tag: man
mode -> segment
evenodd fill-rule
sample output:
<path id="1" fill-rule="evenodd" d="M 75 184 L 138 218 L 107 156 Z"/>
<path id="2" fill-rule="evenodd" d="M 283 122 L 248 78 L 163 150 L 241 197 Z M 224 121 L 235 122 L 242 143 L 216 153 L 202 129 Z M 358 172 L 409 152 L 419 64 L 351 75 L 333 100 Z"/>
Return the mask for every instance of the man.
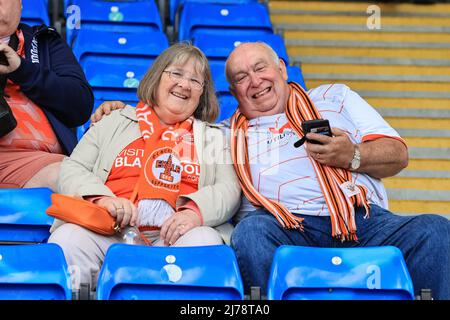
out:
<path id="1" fill-rule="evenodd" d="M 56 180 L 58 176 L 60 163 L 65 156 L 70 154 L 77 142 L 74 128 L 86 122 L 91 114 L 93 105 L 93 94 L 81 68 L 71 50 L 55 30 L 44 25 L 36 27 L 20 24 L 22 0 L 0 0 L 0 54 L 3 58 L 0 64 L 0 116 L 0 188 L 18 188 L 47 187 L 56 191 Z"/>
<path id="2" fill-rule="evenodd" d="M 231 121 L 233 160 L 244 192 L 248 201 L 244 201 L 231 241 L 243 276 L 246 292 L 252 286 L 259 286 L 266 293 L 270 269 L 275 251 L 280 245 L 331 247 L 345 247 L 391 245 L 398 247 L 403 253 L 413 281 L 416 295 L 423 288 L 431 288 L 435 299 L 450 299 L 450 224 L 447 219 L 436 215 L 398 216 L 387 211 L 387 196 L 380 179 L 394 175 L 407 166 L 408 160 L 407 147 L 396 131 L 388 125 L 376 111 L 354 92 L 344 85 L 326 85 L 310 90 L 307 95 L 297 84 L 288 84 L 285 64 L 270 47 L 262 43 L 243 43 L 234 49 L 226 62 L 226 73 L 231 92 L 240 104 Z M 332 128 L 333 137 L 312 133 L 306 134 L 307 142 L 297 148 L 293 146 L 302 136 L 300 123 L 315 118 L 328 119 Z"/>

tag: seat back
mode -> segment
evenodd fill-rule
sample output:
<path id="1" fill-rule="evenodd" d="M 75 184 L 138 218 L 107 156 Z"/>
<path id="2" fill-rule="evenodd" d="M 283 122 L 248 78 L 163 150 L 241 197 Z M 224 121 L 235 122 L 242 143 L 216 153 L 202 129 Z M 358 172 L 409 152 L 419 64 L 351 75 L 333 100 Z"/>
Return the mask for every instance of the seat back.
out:
<path id="1" fill-rule="evenodd" d="M 45 210 L 50 206 L 51 202 L 50 196 L 52 192 L 49 188 L 32 188 L 28 189 L 0 189 L 0 242 L 7 243 L 38 243 L 47 241 L 50 234 L 49 231 L 54 219 L 46 214 Z"/>
<path id="2" fill-rule="evenodd" d="M 249 35 L 257 33 L 273 33 L 272 25 L 270 20 L 269 13 L 266 6 L 258 3 L 252 3 L 237 5 L 215 4 L 205 4 L 193 3 L 187 2 L 184 7 L 180 17 L 180 21 L 177 29 L 178 33 L 178 40 L 190 40 L 195 39 L 197 35 L 204 34 L 216 35 L 231 34 Z"/>
<path id="3" fill-rule="evenodd" d="M 302 86 L 303 89 L 306 90 L 308 90 L 307 89 L 302 73 L 301 68 L 298 66 L 287 66 L 288 82 L 294 81 L 295 82 Z"/>
<path id="4" fill-rule="evenodd" d="M 62 249 L 56 244 L 28 244 L 24 245 L 0 245 L 0 300 L 70 300 L 72 296 L 70 278 L 66 261 L 64 257 Z"/>
<path id="5" fill-rule="evenodd" d="M 201 49 L 209 59 L 219 59 L 225 61 L 230 54 L 240 43 L 261 41 L 271 46 L 280 58 L 283 59 L 287 66 L 289 64 L 289 60 L 283 38 L 280 35 L 267 33 L 255 33 L 253 34 L 236 34 L 216 35 L 200 34 L 194 38 L 193 43 L 195 45 Z"/>
<path id="6" fill-rule="evenodd" d="M 275 253 L 268 285 L 268 299 L 275 300 L 289 300 L 312 299 L 329 300 L 333 299 L 340 300 L 368 300 L 391 299 L 410 300 L 414 299 L 413 284 L 401 252 L 398 248 L 392 246 L 349 248 L 326 248 L 291 246 L 280 246 Z"/>
<path id="7" fill-rule="evenodd" d="M 114 244 L 108 250 L 99 276 L 97 288 L 97 300 L 144 299 L 157 300 L 161 299 L 182 300 L 214 299 L 225 300 L 243 299 L 243 285 L 234 253 L 230 247 L 224 245 L 191 247 L 157 247 L 120 244 Z"/>
<path id="8" fill-rule="evenodd" d="M 65 10 L 69 23 L 66 26 L 66 34 L 67 42 L 72 46 L 77 37 L 80 30 L 99 30 L 117 32 L 132 32 L 145 33 L 151 31 L 162 31 L 162 25 L 160 15 L 157 7 L 154 1 L 136 1 L 92 0 L 72 0 L 66 3 L 66 6 L 76 5 L 80 14 L 79 16 L 80 28 L 77 29 L 77 25 L 70 18 L 75 11 Z"/>
<path id="9" fill-rule="evenodd" d="M 32 26 L 44 24 L 49 25 L 50 21 L 48 11 L 48 6 L 45 0 L 22 0 L 22 9 L 21 22 Z"/>
<path id="10" fill-rule="evenodd" d="M 142 33 L 131 33 L 111 32 L 95 30 L 81 30 L 73 49 L 76 56 L 86 75 L 87 80 L 93 88 L 95 100 L 99 104 L 104 101 L 113 100 L 125 101 L 134 104 L 138 101 L 136 90 L 141 79 L 150 67 L 159 54 L 168 47 L 168 40 L 164 33 L 157 31 Z"/>

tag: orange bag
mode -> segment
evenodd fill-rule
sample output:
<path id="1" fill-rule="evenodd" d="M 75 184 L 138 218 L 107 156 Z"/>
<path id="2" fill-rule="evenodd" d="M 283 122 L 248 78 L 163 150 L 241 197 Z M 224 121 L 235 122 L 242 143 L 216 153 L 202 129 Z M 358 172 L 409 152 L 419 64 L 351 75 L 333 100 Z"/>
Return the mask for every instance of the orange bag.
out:
<path id="1" fill-rule="evenodd" d="M 67 222 L 77 224 L 90 230 L 103 235 L 114 235 L 115 233 L 120 231 L 120 227 L 116 224 L 114 219 L 105 208 L 99 206 L 89 201 L 79 198 L 54 193 L 50 195 L 52 204 L 47 208 L 46 213 L 51 216 Z"/>

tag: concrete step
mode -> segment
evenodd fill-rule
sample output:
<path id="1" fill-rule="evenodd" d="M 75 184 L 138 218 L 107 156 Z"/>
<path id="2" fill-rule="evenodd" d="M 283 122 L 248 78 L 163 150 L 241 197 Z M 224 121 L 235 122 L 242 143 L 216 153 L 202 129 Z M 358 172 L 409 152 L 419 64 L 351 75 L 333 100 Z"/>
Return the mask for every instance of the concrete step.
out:
<path id="1" fill-rule="evenodd" d="M 269 7 L 271 14 L 282 13 L 291 13 L 295 14 L 310 13 L 325 14 L 329 13 L 362 14 L 367 14 L 367 7 L 373 3 L 349 2 L 328 2 L 324 3 L 323 1 L 275 1 L 271 0 L 269 3 Z M 419 15 L 424 16 L 446 16 L 450 15 L 450 4 L 422 4 L 394 3 L 377 3 L 377 6 L 380 8 L 383 15 L 410 15 L 415 16 Z"/>
<path id="2" fill-rule="evenodd" d="M 341 44 L 345 44 L 350 41 L 352 42 L 357 41 L 362 46 L 372 43 L 383 43 L 386 45 L 392 45 L 400 43 L 429 44 L 434 45 L 450 43 L 450 34 L 446 33 L 433 33 L 395 32 L 381 32 L 370 30 L 366 30 L 357 34 L 357 40 L 354 32 L 348 32 L 341 30 L 324 32 L 316 30 L 287 30 L 283 32 L 286 45 L 291 45 L 302 44 L 302 41 L 326 41 L 337 42 Z"/>
<path id="3" fill-rule="evenodd" d="M 290 14 L 279 14 L 271 12 L 271 19 L 272 23 L 278 26 L 282 25 L 285 29 L 288 25 L 303 26 L 311 26 L 316 25 L 320 27 L 320 25 L 327 26 L 352 26 L 356 28 L 364 28 L 368 30 L 367 26 L 369 15 L 363 11 L 361 16 L 353 16 L 345 14 L 320 15 L 316 14 Z M 410 27 L 415 28 L 421 27 L 430 28 L 450 28 L 450 16 L 419 17 L 415 16 L 393 16 L 381 15 L 380 21 L 381 25 L 381 29 L 386 28 Z"/>
<path id="4" fill-rule="evenodd" d="M 379 97 L 402 98 L 427 98 L 450 99 L 450 82 L 442 83 L 413 82 L 385 81 L 359 81 L 350 80 L 346 81 L 338 81 L 338 83 L 342 83 L 347 85 L 362 96 L 365 97 Z M 307 88 L 314 88 L 324 84 L 330 83 L 330 80 L 326 79 L 307 79 L 306 77 L 305 81 Z"/>
<path id="5" fill-rule="evenodd" d="M 390 59 L 404 59 L 427 60 L 442 60 L 447 63 L 450 62 L 450 53 L 448 48 L 434 48 L 430 49 L 426 48 L 378 48 L 356 47 L 352 47 L 348 48 L 344 47 L 337 47 L 329 46 L 325 47 L 307 46 L 287 46 L 287 52 L 290 57 L 299 57 L 301 62 L 302 57 L 312 56 L 314 57 L 321 56 L 329 58 L 334 57 L 350 57 L 355 58 L 364 57 Z"/>
<path id="6" fill-rule="evenodd" d="M 409 200 L 389 200 L 389 209 L 397 214 L 411 215 L 432 213 L 442 215 L 450 219 L 450 201 L 431 201 Z"/>

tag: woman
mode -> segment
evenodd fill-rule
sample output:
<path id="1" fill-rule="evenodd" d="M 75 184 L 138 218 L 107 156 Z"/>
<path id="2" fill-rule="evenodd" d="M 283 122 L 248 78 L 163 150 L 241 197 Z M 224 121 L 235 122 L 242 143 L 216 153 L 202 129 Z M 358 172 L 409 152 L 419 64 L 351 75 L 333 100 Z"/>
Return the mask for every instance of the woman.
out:
<path id="1" fill-rule="evenodd" d="M 140 102 L 136 108 L 129 106 L 113 112 L 91 127 L 81 140 L 70 157 L 63 161 L 58 185 L 60 193 L 81 196 L 107 209 L 121 227 L 136 226 L 145 234 L 146 241 L 153 245 L 194 246 L 228 243 L 232 226 L 226 222 L 235 214 L 240 202 L 240 188 L 230 158 L 225 137 L 216 125 L 210 124 L 218 114 L 218 107 L 207 59 L 199 49 L 189 44 L 179 43 L 165 50 L 155 61 L 141 82 L 137 92 Z M 49 242 L 57 243 L 63 248 L 68 264 L 81 267 L 81 283 L 91 283 L 91 288 L 95 287 L 96 275 L 100 268 L 106 251 L 112 243 L 122 242 L 121 234 L 110 237 L 102 236 L 77 225 L 57 221 L 52 227 L 52 233 Z"/>

